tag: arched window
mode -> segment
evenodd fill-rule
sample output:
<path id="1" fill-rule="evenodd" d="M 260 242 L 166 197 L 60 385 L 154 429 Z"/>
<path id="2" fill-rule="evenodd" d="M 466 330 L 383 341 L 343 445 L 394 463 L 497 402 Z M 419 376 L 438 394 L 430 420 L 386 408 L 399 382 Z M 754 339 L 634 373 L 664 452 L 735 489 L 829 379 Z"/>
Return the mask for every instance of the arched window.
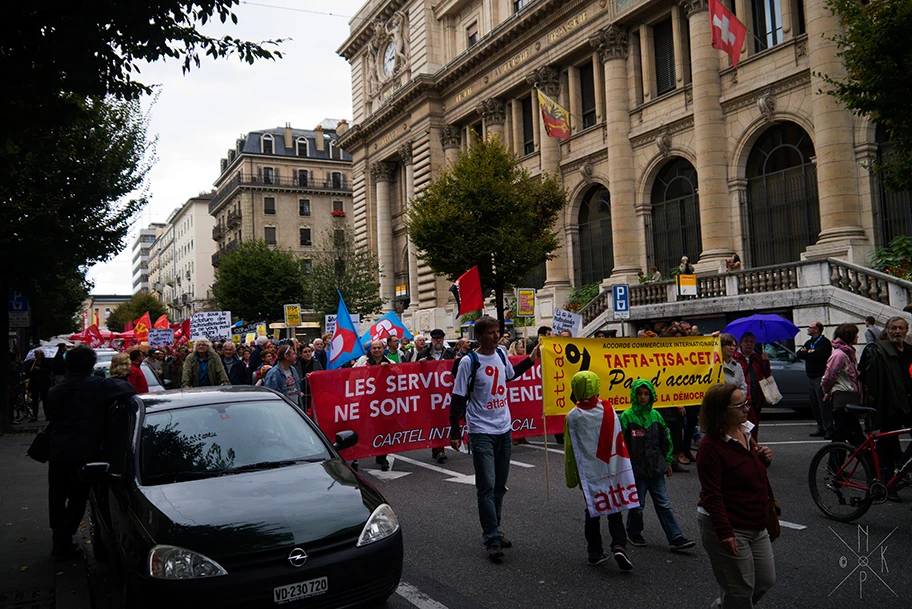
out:
<path id="1" fill-rule="evenodd" d="M 896 237 L 900 235 L 912 235 L 912 198 L 909 191 L 895 192 L 886 188 L 875 174 L 872 178 L 874 182 L 875 203 L 874 208 L 876 245 L 881 247 L 887 245 Z M 888 131 L 883 126 L 878 125 L 876 131 L 877 155 L 878 161 L 889 158 L 893 148 Z"/>
<path id="2" fill-rule="evenodd" d="M 300 157 L 309 157 L 309 141 L 304 137 L 299 137 L 296 142 L 296 155 Z"/>
<path id="3" fill-rule="evenodd" d="M 652 216 L 652 251 L 649 260 L 666 278 L 670 277 L 671 270 L 678 267 L 681 257 L 687 255 L 691 261 L 697 261 L 702 250 L 699 208 L 699 201 L 697 193 L 698 182 L 696 170 L 688 160 L 678 157 L 667 162 L 660 170 L 653 185 L 651 194 Z"/>
<path id="4" fill-rule="evenodd" d="M 580 273 L 580 286 L 596 282 L 600 282 L 611 274 L 614 266 L 612 230 L 610 210 L 610 193 L 603 185 L 593 185 L 583 196 L 578 218 L 579 229 Z"/>
<path id="5" fill-rule="evenodd" d="M 752 267 L 782 264 L 799 260 L 802 252 L 815 241 L 820 231 L 820 224 L 816 169 L 811 160 L 815 155 L 813 144 L 804 129 L 794 123 L 786 122 L 770 128 L 761 136 L 752 149 L 747 162 L 747 249 Z"/>
<path id="6" fill-rule="evenodd" d="M 274 154 L 274 140 L 272 135 L 267 133 L 261 137 L 261 152 L 264 154 Z"/>

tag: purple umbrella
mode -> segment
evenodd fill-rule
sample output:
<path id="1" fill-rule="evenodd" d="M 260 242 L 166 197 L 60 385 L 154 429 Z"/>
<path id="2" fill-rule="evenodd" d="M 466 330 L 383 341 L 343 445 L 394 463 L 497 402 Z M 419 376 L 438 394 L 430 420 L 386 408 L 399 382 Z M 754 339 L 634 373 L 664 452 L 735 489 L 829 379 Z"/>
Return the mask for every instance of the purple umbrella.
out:
<path id="1" fill-rule="evenodd" d="M 798 327 L 790 321 L 778 315 L 772 314 L 756 314 L 751 316 L 738 319 L 727 325 L 725 332 L 731 334 L 739 341 L 744 333 L 751 332 L 756 336 L 757 342 L 764 343 L 793 339 L 800 331 Z"/>

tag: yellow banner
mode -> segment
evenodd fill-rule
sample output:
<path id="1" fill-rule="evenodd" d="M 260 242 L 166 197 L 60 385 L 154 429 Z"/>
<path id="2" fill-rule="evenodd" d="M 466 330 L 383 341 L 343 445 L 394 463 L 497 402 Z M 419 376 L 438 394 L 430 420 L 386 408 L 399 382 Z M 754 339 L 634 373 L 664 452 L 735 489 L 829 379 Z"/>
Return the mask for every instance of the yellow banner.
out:
<path id="1" fill-rule="evenodd" d="M 655 407 L 700 405 L 708 387 L 724 381 L 719 339 L 714 337 L 607 339 L 558 337 L 548 336 L 541 339 L 541 355 L 544 409 L 545 415 L 567 414 L 573 407 L 570 382 L 575 373 L 585 369 L 595 372 L 601 379 L 600 397 L 608 401 L 617 410 L 624 410 L 630 407 L 630 389 L 633 381 L 641 378 L 650 380 L 655 386 L 658 399 Z"/>

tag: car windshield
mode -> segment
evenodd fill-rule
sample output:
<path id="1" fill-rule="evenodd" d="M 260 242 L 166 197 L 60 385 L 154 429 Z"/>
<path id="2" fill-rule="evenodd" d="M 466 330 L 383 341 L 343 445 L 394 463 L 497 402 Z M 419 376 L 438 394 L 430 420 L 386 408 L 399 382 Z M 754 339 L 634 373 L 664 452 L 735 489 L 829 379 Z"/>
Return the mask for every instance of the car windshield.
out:
<path id="1" fill-rule="evenodd" d="M 788 363 L 794 361 L 794 359 L 790 351 L 782 345 L 778 343 L 767 343 L 763 346 L 765 354 L 767 354 L 771 361 L 779 361 Z"/>
<path id="2" fill-rule="evenodd" d="M 95 350 L 96 358 L 96 364 L 105 363 L 109 363 L 112 359 L 114 355 L 116 355 L 117 351 L 111 350 Z"/>
<path id="3" fill-rule="evenodd" d="M 275 468 L 302 462 L 321 462 L 331 457 L 319 436 L 293 407 L 282 401 L 224 403 L 148 413 L 144 417 L 140 442 L 140 477 L 142 485 L 163 484 L 246 471 Z"/>

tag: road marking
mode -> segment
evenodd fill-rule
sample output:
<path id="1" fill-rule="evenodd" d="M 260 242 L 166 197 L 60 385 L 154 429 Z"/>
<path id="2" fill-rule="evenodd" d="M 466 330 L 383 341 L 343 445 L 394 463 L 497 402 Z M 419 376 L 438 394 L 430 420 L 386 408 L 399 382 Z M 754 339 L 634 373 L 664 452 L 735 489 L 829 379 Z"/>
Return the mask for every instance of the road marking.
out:
<path id="1" fill-rule="evenodd" d="M 473 485 L 475 484 L 475 478 L 474 474 L 467 475 L 416 460 L 411 458 L 405 457 L 400 455 L 396 458 L 404 462 L 449 476 L 450 476 L 447 481 Z"/>
<path id="2" fill-rule="evenodd" d="M 410 475 L 411 472 L 389 471 L 384 472 L 379 469 L 370 469 L 366 468 L 362 471 L 380 479 L 385 480 L 393 480 Z"/>
<path id="3" fill-rule="evenodd" d="M 807 529 L 807 526 L 786 521 L 780 520 L 779 522 L 781 527 L 789 528 L 795 530 L 802 530 Z"/>
<path id="4" fill-rule="evenodd" d="M 510 464 L 520 467 L 525 468 L 533 468 L 536 466 L 534 465 L 525 463 L 517 461 L 512 460 L 511 459 Z"/>
<path id="5" fill-rule="evenodd" d="M 785 441 L 763 442 L 759 443 L 763 446 L 778 445 L 789 445 L 812 444 L 826 444 L 831 442 L 828 440 L 802 440 L 800 441 Z"/>
<path id="6" fill-rule="evenodd" d="M 448 609 L 446 606 L 431 598 L 407 582 L 401 581 L 396 591 L 397 594 L 416 607 L 420 609 Z"/>
<path id="7" fill-rule="evenodd" d="M 762 423 L 762 427 L 766 428 L 767 427 L 797 426 L 815 426 L 815 422 L 787 422 L 783 423 Z"/>
<path id="8" fill-rule="evenodd" d="M 539 444 L 530 442 L 525 446 L 538 450 L 546 450 L 544 446 Z M 552 452 L 560 454 L 564 454 L 563 450 L 548 447 L 547 450 L 548 452 Z"/>

